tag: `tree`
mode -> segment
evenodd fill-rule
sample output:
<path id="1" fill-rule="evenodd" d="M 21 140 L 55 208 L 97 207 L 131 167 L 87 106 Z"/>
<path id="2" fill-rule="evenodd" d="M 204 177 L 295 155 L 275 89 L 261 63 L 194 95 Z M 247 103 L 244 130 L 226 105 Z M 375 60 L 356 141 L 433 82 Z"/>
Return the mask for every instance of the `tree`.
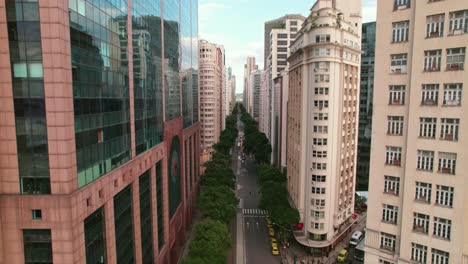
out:
<path id="1" fill-rule="evenodd" d="M 189 264 L 197 264 L 201 263 L 212 264 L 222 264 L 226 263 L 226 251 L 230 248 L 232 243 L 230 235 L 226 225 L 224 223 L 210 219 L 205 219 L 195 225 L 194 232 L 194 237 L 189 248 L 189 260 L 191 257 L 193 262 Z"/>
<path id="2" fill-rule="evenodd" d="M 198 206 L 203 215 L 212 219 L 227 223 L 235 216 L 237 204 L 238 202 L 236 198 L 232 189 L 226 186 L 217 186 L 211 187 L 202 188 L 198 202 Z"/>
<path id="3" fill-rule="evenodd" d="M 293 208 L 291 208 L 288 203 L 286 206 L 277 206 L 272 209 L 270 214 L 271 216 L 271 221 L 276 224 L 283 227 L 288 227 L 295 224 L 299 223 L 300 219 L 300 215 L 297 209 Z"/>

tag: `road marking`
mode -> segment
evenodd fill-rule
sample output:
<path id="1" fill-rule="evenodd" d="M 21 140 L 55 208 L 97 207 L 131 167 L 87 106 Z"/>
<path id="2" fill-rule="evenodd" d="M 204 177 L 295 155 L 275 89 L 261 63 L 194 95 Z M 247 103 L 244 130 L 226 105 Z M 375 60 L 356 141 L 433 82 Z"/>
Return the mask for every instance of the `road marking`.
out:
<path id="1" fill-rule="evenodd" d="M 265 216 L 269 213 L 265 210 L 257 208 L 243 208 L 242 210 L 242 214 L 245 215 L 250 215 Z"/>

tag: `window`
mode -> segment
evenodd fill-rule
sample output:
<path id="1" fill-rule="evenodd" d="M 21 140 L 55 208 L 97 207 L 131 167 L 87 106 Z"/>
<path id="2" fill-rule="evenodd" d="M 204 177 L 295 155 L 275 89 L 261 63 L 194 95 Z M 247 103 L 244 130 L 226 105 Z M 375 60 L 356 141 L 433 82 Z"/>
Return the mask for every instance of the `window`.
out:
<path id="1" fill-rule="evenodd" d="M 434 151 L 418 150 L 417 159 L 417 168 L 418 170 L 433 171 L 434 157 Z"/>
<path id="2" fill-rule="evenodd" d="M 429 228 L 429 215 L 427 215 L 419 213 L 414 213 L 413 216 L 413 231 L 421 233 L 428 234 Z"/>
<path id="3" fill-rule="evenodd" d="M 316 35 L 316 43 L 329 42 L 330 42 L 330 35 L 326 34 L 328 35 Z"/>
<path id="4" fill-rule="evenodd" d="M 435 15 L 427 16 L 426 21 L 426 36 L 427 38 L 438 37 L 442 37 L 444 33 L 443 34 L 444 28 L 444 23 L 445 15 L 443 14 L 437 14 L 439 15 Z"/>
<path id="5" fill-rule="evenodd" d="M 38 209 L 34 209 L 33 211 L 32 209 L 32 219 L 35 220 L 41 220 L 42 218 L 42 210 Z"/>
<path id="6" fill-rule="evenodd" d="M 407 71 L 407 53 L 403 53 L 405 54 L 392 54 L 391 57 L 391 63 L 390 72 L 394 74 L 399 74 L 408 72 Z"/>
<path id="7" fill-rule="evenodd" d="M 287 48 L 283 47 L 278 47 L 277 50 L 277 52 L 287 52 L 288 51 Z"/>
<path id="8" fill-rule="evenodd" d="M 401 147 L 386 146 L 386 164 L 388 165 L 401 166 Z"/>
<path id="9" fill-rule="evenodd" d="M 403 85 L 393 85 L 395 86 L 390 86 L 389 90 L 389 104 L 392 105 L 404 105 L 405 103 L 405 95 L 406 87 Z"/>
<path id="10" fill-rule="evenodd" d="M 314 65 L 314 71 L 323 71 L 328 72 L 330 67 L 330 62 L 315 62 Z"/>
<path id="11" fill-rule="evenodd" d="M 160 252 L 165 243 L 164 236 L 164 215 L 163 200 L 163 196 L 162 165 L 162 161 L 158 161 L 156 164 L 156 195 L 157 201 L 156 205 L 157 211 L 157 216 L 158 244 L 159 250 Z"/>
<path id="12" fill-rule="evenodd" d="M 330 81 L 330 79 L 329 74 L 315 74 L 315 83 L 324 82 L 329 83 Z"/>
<path id="13" fill-rule="evenodd" d="M 438 172 L 440 173 L 451 174 L 455 174 L 456 166 L 456 162 L 457 154 L 455 153 L 439 152 L 439 157 Z"/>
<path id="14" fill-rule="evenodd" d="M 133 227 L 132 192 L 131 185 L 129 185 L 115 196 L 114 197 L 114 207 L 115 237 L 116 257 L 117 263 L 126 262 L 133 263 L 135 258 L 134 255 L 134 236 Z"/>
<path id="15" fill-rule="evenodd" d="M 313 150 L 313 157 L 318 158 L 326 158 L 327 156 L 327 151 L 323 151 Z"/>
<path id="16" fill-rule="evenodd" d="M 326 170 L 327 164 L 325 163 L 321 163 L 313 162 L 312 164 L 312 168 L 318 170 Z"/>
<path id="17" fill-rule="evenodd" d="M 287 54 L 279 54 L 278 53 L 277 58 L 282 59 L 286 59 L 287 58 Z"/>
<path id="18" fill-rule="evenodd" d="M 436 190 L 436 199 L 435 204 L 438 205 L 452 207 L 453 205 L 454 187 L 445 186 L 441 185 L 437 185 Z"/>
<path id="19" fill-rule="evenodd" d="M 85 252 L 86 250 L 86 263 L 97 263 L 101 264 L 106 263 L 106 256 L 105 233 L 105 229 L 104 208 L 102 207 L 98 209 L 84 220 Z"/>
<path id="20" fill-rule="evenodd" d="M 326 182 L 326 176 L 324 175 L 312 175 L 312 181 L 315 182 Z"/>
<path id="21" fill-rule="evenodd" d="M 427 246 L 422 245 L 414 243 L 412 243 L 411 258 L 411 260 L 416 262 L 417 263 L 426 263 L 427 259 Z"/>
<path id="22" fill-rule="evenodd" d="M 462 70 L 464 69 L 465 53 L 465 49 L 464 47 L 462 48 L 457 48 L 447 49 L 447 59 L 446 70 L 449 71 L 455 71 Z"/>
<path id="23" fill-rule="evenodd" d="M 450 18 L 450 26 L 449 24 L 450 30 L 450 35 L 458 35 L 468 33 L 468 10 L 461 10 L 463 11 L 451 12 L 449 16 Z"/>
<path id="24" fill-rule="evenodd" d="M 313 145 L 322 146 L 326 146 L 327 144 L 327 139 L 325 138 L 313 138 Z"/>
<path id="25" fill-rule="evenodd" d="M 279 33 L 277 36 L 279 37 L 277 38 L 283 39 L 287 39 L 288 38 L 288 34 L 283 33 Z"/>
<path id="26" fill-rule="evenodd" d="M 297 34 L 290 34 L 290 38 L 294 40 L 296 38 Z"/>
<path id="27" fill-rule="evenodd" d="M 444 251 L 439 250 L 434 248 L 431 249 L 432 255 L 432 264 L 449 264 L 449 253 Z"/>
<path id="28" fill-rule="evenodd" d="M 317 48 L 313 50 L 314 56 L 326 56 L 331 54 L 331 49 L 319 48 Z"/>
<path id="29" fill-rule="evenodd" d="M 390 194 L 399 195 L 400 185 L 400 178 L 398 177 L 389 176 L 385 176 L 384 187 L 384 192 Z"/>
<path id="30" fill-rule="evenodd" d="M 444 92 L 443 105 L 448 106 L 457 106 L 461 105 L 462 94 L 463 84 L 459 83 L 454 83 L 452 84 L 445 84 L 444 87 Z"/>
<path id="31" fill-rule="evenodd" d="M 142 259 L 142 263 L 152 264 L 154 259 L 153 255 L 152 222 L 151 187 L 150 183 L 150 179 L 151 175 L 150 170 L 149 169 L 139 177 L 139 189 L 140 211 L 140 227 L 141 241 Z"/>
<path id="32" fill-rule="evenodd" d="M 441 63 L 441 58 L 442 50 L 427 50 L 429 51 L 424 51 L 424 71 L 428 72 L 439 71 L 440 71 Z"/>
<path id="33" fill-rule="evenodd" d="M 314 89 L 315 95 L 328 95 L 329 93 L 329 88 L 327 87 L 317 87 L 315 88 Z"/>
<path id="34" fill-rule="evenodd" d="M 297 32 L 297 27 L 291 27 L 290 30 L 292 32 Z"/>
<path id="35" fill-rule="evenodd" d="M 388 122 L 387 129 L 387 133 L 391 135 L 402 135 L 403 133 L 404 117 L 402 116 L 388 116 Z"/>
<path id="36" fill-rule="evenodd" d="M 458 141 L 459 129 L 459 119 L 449 118 L 442 118 L 441 121 L 441 131 L 440 138 L 443 140 L 454 141 Z"/>
<path id="37" fill-rule="evenodd" d="M 314 126 L 313 128 L 313 132 L 316 133 L 328 133 L 328 126 Z"/>
<path id="38" fill-rule="evenodd" d="M 423 84 L 422 87 L 422 99 L 421 104 L 424 105 L 429 105 L 429 106 L 438 104 L 439 88 L 439 84 Z"/>
<path id="39" fill-rule="evenodd" d="M 390 205 L 384 204 L 383 203 L 382 220 L 383 221 L 388 223 L 397 224 L 398 214 L 398 208 L 399 207 Z"/>
<path id="40" fill-rule="evenodd" d="M 437 119 L 435 118 L 430 118 L 422 117 L 424 118 L 420 118 L 420 122 L 419 137 L 428 138 L 435 138 L 436 134 L 436 127 Z"/>
<path id="41" fill-rule="evenodd" d="M 451 225 L 452 221 L 447 219 L 436 217 L 434 217 L 434 220 L 433 235 L 436 237 L 445 239 L 450 240 L 451 236 Z"/>
<path id="42" fill-rule="evenodd" d="M 318 230 L 323 230 L 324 228 L 324 223 L 312 223 L 312 228 Z"/>
<path id="43" fill-rule="evenodd" d="M 394 10 L 401 9 L 405 9 L 410 7 L 410 0 L 394 0 Z"/>
<path id="44" fill-rule="evenodd" d="M 430 203 L 431 199 L 431 196 L 432 184 L 428 183 L 420 182 L 416 182 L 416 189 L 415 196 L 415 200 L 422 202 Z"/>
<path id="45" fill-rule="evenodd" d="M 394 252 L 395 251 L 396 241 L 396 236 L 391 234 L 381 232 L 380 235 L 380 248 L 386 250 Z"/>
<path id="46" fill-rule="evenodd" d="M 321 207 L 325 206 L 325 199 L 312 199 L 311 202 L 312 205 L 315 206 L 323 206 Z"/>
<path id="47" fill-rule="evenodd" d="M 52 253 L 51 229 L 24 229 L 23 232 L 24 254 L 24 264 L 33 264 L 37 263 L 46 264 L 53 264 Z"/>
<path id="48" fill-rule="evenodd" d="M 379 259 L 379 264 L 394 264 L 396 263 L 383 259 Z"/>
<path id="49" fill-rule="evenodd" d="M 314 113 L 314 120 L 319 121 L 324 121 L 328 120 L 328 113 Z"/>
<path id="50" fill-rule="evenodd" d="M 312 190 L 312 194 L 325 194 L 325 188 L 316 187 L 312 187 L 311 192 Z"/>
<path id="51" fill-rule="evenodd" d="M 277 43 L 277 45 L 288 45 L 288 41 L 286 40 L 278 40 Z"/>
<path id="52" fill-rule="evenodd" d="M 409 33 L 409 21 L 400 21 L 402 22 L 397 22 L 393 23 L 392 40 L 392 42 L 396 43 L 400 42 L 404 42 L 408 41 Z"/>
<path id="53" fill-rule="evenodd" d="M 297 26 L 298 24 L 298 22 L 296 21 L 290 21 L 290 25 L 293 26 Z"/>
<path id="54" fill-rule="evenodd" d="M 328 108 L 329 104 L 328 105 L 328 100 L 314 100 L 314 107 L 318 107 L 321 111 L 324 108 Z"/>
<path id="55" fill-rule="evenodd" d="M 312 210 L 311 212 L 311 216 L 317 218 L 323 219 L 325 216 L 325 212 L 323 211 L 318 211 Z"/>

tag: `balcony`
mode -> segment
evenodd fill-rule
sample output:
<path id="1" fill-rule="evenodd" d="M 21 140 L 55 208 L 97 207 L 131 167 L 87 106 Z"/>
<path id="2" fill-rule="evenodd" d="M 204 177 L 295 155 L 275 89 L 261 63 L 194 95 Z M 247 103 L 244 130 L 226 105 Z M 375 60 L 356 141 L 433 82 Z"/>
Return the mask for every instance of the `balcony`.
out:
<path id="1" fill-rule="evenodd" d="M 440 170 L 438 171 L 439 173 L 448 174 L 455 174 L 454 171 L 455 173 L 455 169 L 450 167 L 443 167 L 438 169 Z"/>
<path id="2" fill-rule="evenodd" d="M 438 102 L 437 103 L 437 99 L 423 99 L 421 103 L 421 105 L 428 106 L 437 106 Z"/>
<path id="3" fill-rule="evenodd" d="M 456 29 L 458 30 L 453 30 L 449 32 L 449 35 L 453 36 L 456 35 L 463 35 L 465 33 L 463 29 Z"/>
<path id="4" fill-rule="evenodd" d="M 414 227 L 413 225 L 413 230 L 414 232 L 427 234 L 426 228 L 422 225 L 415 225 Z"/>
<path id="5" fill-rule="evenodd" d="M 403 101 L 399 99 L 394 99 L 390 101 L 390 105 L 404 105 Z"/>
<path id="6" fill-rule="evenodd" d="M 464 63 L 450 63 L 452 64 L 447 64 L 446 70 L 449 71 L 457 71 L 464 70 Z"/>
<path id="7" fill-rule="evenodd" d="M 443 104 L 446 106 L 459 106 L 460 104 L 460 100 L 445 100 L 445 98 Z"/>
<path id="8" fill-rule="evenodd" d="M 435 32 L 431 32 L 427 34 L 427 38 L 431 38 L 440 37 L 443 35 L 442 32 L 438 31 L 433 31 Z"/>
<path id="9" fill-rule="evenodd" d="M 398 195 L 397 189 L 393 188 L 389 188 L 386 192 L 385 190 L 385 193 L 388 194 L 399 196 Z"/>
<path id="10" fill-rule="evenodd" d="M 407 66 L 405 65 L 399 65 L 397 66 L 391 66 L 390 69 L 390 73 L 393 74 L 406 74 L 407 72 Z"/>

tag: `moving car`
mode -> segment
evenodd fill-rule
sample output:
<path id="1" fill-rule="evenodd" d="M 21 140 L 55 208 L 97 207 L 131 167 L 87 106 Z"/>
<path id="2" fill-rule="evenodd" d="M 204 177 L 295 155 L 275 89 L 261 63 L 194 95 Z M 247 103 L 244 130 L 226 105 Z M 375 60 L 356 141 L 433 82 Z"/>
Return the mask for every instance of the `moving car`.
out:
<path id="1" fill-rule="evenodd" d="M 272 254 L 275 256 L 279 255 L 279 252 L 278 247 L 272 247 Z"/>
<path id="2" fill-rule="evenodd" d="M 336 259 L 338 263 L 343 263 L 345 262 L 348 255 L 348 251 L 346 249 L 342 249 L 339 253 Z"/>
<path id="3" fill-rule="evenodd" d="M 272 237 L 271 239 L 271 243 L 273 243 L 277 244 L 277 242 L 276 238 Z"/>
<path id="4" fill-rule="evenodd" d="M 350 240 L 349 243 L 350 247 L 356 247 L 359 243 L 364 237 L 363 233 L 360 231 L 355 231 L 352 235 Z"/>
<path id="5" fill-rule="evenodd" d="M 278 244 L 277 243 L 272 241 L 271 244 L 272 248 L 277 248 L 278 246 Z"/>

